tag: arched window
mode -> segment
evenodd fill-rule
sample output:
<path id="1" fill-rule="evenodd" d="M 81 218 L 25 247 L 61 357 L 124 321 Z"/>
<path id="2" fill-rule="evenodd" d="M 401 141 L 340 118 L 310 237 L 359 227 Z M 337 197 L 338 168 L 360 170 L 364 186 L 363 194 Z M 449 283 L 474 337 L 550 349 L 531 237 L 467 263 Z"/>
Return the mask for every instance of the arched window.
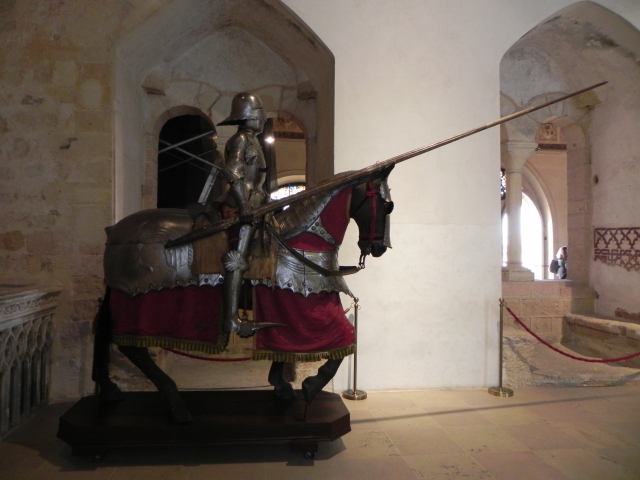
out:
<path id="1" fill-rule="evenodd" d="M 203 190 L 208 179 L 212 168 L 211 164 L 215 162 L 218 156 L 215 139 L 215 129 L 207 119 L 197 115 L 181 115 L 168 120 L 163 127 L 160 134 L 158 150 L 158 183 L 157 208 L 187 208 L 188 204 L 201 203 Z M 219 188 L 220 182 L 216 182 L 213 188 Z"/>
<path id="2" fill-rule="evenodd" d="M 544 239 L 542 218 L 540 213 L 534 203 L 527 195 L 523 193 L 521 213 L 521 231 L 522 253 L 522 265 L 533 272 L 535 279 L 545 279 L 546 266 L 544 260 Z M 502 223 L 503 264 L 506 265 L 507 259 L 507 245 L 508 241 L 507 228 L 508 223 L 507 214 L 503 214 Z"/>
<path id="3" fill-rule="evenodd" d="M 275 191 L 271 193 L 271 200 L 277 200 L 288 197 L 296 194 L 306 189 L 304 183 L 290 183 L 281 186 Z"/>

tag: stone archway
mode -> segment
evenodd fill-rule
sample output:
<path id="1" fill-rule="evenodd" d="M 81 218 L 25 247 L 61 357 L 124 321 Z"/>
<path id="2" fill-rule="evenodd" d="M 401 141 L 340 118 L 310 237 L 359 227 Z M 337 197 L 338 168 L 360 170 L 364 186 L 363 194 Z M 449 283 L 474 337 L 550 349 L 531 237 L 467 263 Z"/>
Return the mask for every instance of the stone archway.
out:
<path id="1" fill-rule="evenodd" d="M 595 170 L 609 170 L 610 158 L 620 157 L 620 144 L 616 145 L 610 139 L 621 136 L 621 132 L 611 128 L 612 124 L 634 115 L 631 106 L 639 101 L 640 89 L 633 78 L 639 74 L 637 60 L 640 49 L 640 34 L 622 18 L 592 2 L 579 2 L 558 12 L 535 27 L 516 42 L 505 54 L 501 62 L 501 88 L 503 113 L 508 113 L 603 80 L 609 80 L 608 85 L 517 120 L 506 126 L 503 152 L 528 145 L 532 147 L 525 157 L 535 152 L 535 131 L 542 122 L 549 121 L 560 127 L 567 141 L 568 242 L 572 245 L 573 254 L 570 278 L 583 284 L 599 283 L 593 273 L 592 229 L 594 224 L 608 221 L 606 213 L 611 213 L 614 206 L 598 201 L 599 195 L 592 191 L 592 176 Z M 627 144 L 632 135 L 627 125 L 623 126 Z M 613 196 L 619 195 L 612 183 L 610 187 Z M 640 120 L 634 119 L 631 124 L 635 125 Z"/>
<path id="2" fill-rule="evenodd" d="M 555 216 L 566 215 L 566 243 L 569 248 L 569 281 L 516 283 L 503 282 L 503 294 L 508 303 L 519 309 L 520 318 L 549 341 L 559 342 L 563 332 L 563 317 L 572 314 L 614 316 L 614 306 L 632 305 L 640 293 L 639 278 L 619 269 L 607 268 L 594 261 L 594 228 L 601 226 L 623 226 L 638 219 L 629 202 L 640 203 L 640 194 L 634 186 L 640 181 L 640 169 L 626 167 L 640 150 L 640 139 L 636 133 L 640 127 L 640 63 L 640 33 L 621 17 L 593 2 L 581 1 L 565 8 L 544 20 L 523 36 L 506 52 L 501 62 L 501 106 L 505 115 L 605 80 L 607 85 L 520 118 L 505 126 L 502 137 L 504 160 L 518 159 L 517 165 L 524 171 L 539 152 L 536 132 L 541 124 L 550 123 L 560 130 L 566 143 L 565 198 L 553 193 L 552 185 L 546 185 L 550 210 Z M 530 355 L 525 338 L 519 329 L 507 329 L 511 351 L 520 359 L 505 367 L 515 384 L 535 384 L 540 381 L 524 370 L 543 361 Z M 562 245 L 560 232 L 554 232 L 554 249 Z M 619 286 L 624 283 L 624 294 Z"/>
<path id="3" fill-rule="evenodd" d="M 246 89 L 260 95 L 270 116 L 288 115 L 299 119 L 307 135 L 307 182 L 313 184 L 333 175 L 334 57 L 313 32 L 279 0 L 186 0 L 166 5 L 125 37 L 116 48 L 115 103 L 115 206 L 116 220 L 139 209 L 153 206 L 155 199 L 153 164 L 157 155 L 157 136 L 161 125 L 179 109 L 194 108 L 205 113 L 213 124 L 227 116 L 233 94 Z M 218 144 L 222 144 L 231 133 L 220 127 Z"/>

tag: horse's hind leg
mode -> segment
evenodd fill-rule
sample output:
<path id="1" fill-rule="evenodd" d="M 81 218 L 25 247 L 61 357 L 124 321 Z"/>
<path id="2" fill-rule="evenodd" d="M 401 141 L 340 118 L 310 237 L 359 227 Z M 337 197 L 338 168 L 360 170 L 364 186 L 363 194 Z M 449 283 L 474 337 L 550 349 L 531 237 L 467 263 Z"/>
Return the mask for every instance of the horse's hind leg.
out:
<path id="1" fill-rule="evenodd" d="M 111 403 L 123 400 L 124 396 L 116 384 L 109 378 L 109 370 L 112 322 L 111 321 L 111 313 L 109 304 L 110 298 L 110 290 L 108 287 L 105 296 L 101 304 L 96 321 L 95 330 L 93 360 L 92 379 L 98 384 L 98 390 L 97 394 L 100 402 Z"/>
<path id="2" fill-rule="evenodd" d="M 302 382 L 302 390 L 306 403 L 309 404 L 315 397 L 328 383 L 335 375 L 343 359 L 339 359 L 337 360 L 329 360 L 319 368 L 317 375 L 308 377 Z"/>
<path id="3" fill-rule="evenodd" d="M 293 388 L 289 382 L 285 380 L 284 376 L 285 362 L 279 362 L 273 361 L 268 376 L 269 383 L 275 387 L 274 392 L 277 398 L 283 400 L 290 400 L 294 398 L 294 392 Z"/>
<path id="4" fill-rule="evenodd" d="M 174 381 L 165 373 L 160 369 L 150 356 L 147 348 L 128 346 L 119 346 L 119 350 L 131 360 L 133 364 L 141 370 L 158 389 L 170 406 L 170 417 L 171 423 L 180 424 L 191 422 L 193 419 L 184 401 L 181 397 Z"/>

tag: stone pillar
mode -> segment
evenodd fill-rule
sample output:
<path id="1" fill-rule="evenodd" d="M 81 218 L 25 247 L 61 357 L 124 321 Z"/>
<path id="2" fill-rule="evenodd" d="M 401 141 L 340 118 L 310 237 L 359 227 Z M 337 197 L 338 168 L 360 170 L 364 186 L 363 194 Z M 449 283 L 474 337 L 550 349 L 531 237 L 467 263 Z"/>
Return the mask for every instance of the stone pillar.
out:
<path id="1" fill-rule="evenodd" d="M 589 148 L 579 125 L 574 124 L 561 130 L 567 139 L 567 175 L 568 217 L 567 221 L 568 233 L 567 245 L 569 249 L 568 274 L 567 279 L 583 284 L 589 284 L 589 271 L 592 260 L 593 242 L 592 211 L 592 177 L 590 153 Z M 574 309 L 573 313 L 577 313 Z"/>
<path id="2" fill-rule="evenodd" d="M 530 281 L 534 279 L 533 272 L 523 267 L 522 261 L 521 217 L 522 195 L 522 173 L 526 161 L 535 150 L 537 144 L 529 142 L 509 142 L 503 145 L 502 154 L 504 161 L 507 193 L 506 200 L 506 210 L 508 225 L 507 266 L 502 268 L 502 281 Z"/>

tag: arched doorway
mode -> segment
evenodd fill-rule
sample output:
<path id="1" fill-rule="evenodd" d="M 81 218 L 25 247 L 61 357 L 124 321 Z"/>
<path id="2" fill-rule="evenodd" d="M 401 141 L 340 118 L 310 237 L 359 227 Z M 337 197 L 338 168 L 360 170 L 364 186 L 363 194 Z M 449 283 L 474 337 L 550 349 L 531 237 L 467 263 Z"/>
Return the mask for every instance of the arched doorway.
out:
<path id="1" fill-rule="evenodd" d="M 275 177 L 271 179 L 271 199 L 277 199 L 292 195 L 301 191 L 306 187 L 306 169 L 307 165 L 306 148 L 307 141 L 306 134 L 294 119 L 278 117 L 274 121 L 273 133 L 275 154 L 277 161 L 277 169 Z"/>
<path id="2" fill-rule="evenodd" d="M 521 221 L 522 255 L 522 266 L 534 272 L 534 279 L 539 280 L 546 278 L 546 257 L 544 251 L 544 234 L 542 217 L 538 209 L 532 199 L 527 195 L 523 193 L 522 198 Z M 508 216 L 504 213 L 502 221 L 503 257 L 503 265 L 506 265 L 507 259 L 508 231 Z"/>
<path id="3" fill-rule="evenodd" d="M 211 194 L 203 191 L 212 172 L 213 165 L 220 157 L 215 140 L 215 129 L 204 116 L 196 115 L 180 115 L 167 121 L 160 132 L 158 150 L 157 173 L 157 208 L 185 208 L 194 203 L 204 203 Z M 212 185 L 216 191 L 220 191 L 220 181 Z"/>
<path id="4" fill-rule="evenodd" d="M 114 93 L 115 111 L 115 219 L 144 208 L 153 208 L 157 202 L 156 182 L 158 138 L 163 125 L 174 116 L 184 114 L 187 108 L 200 110 L 214 124 L 227 117 L 234 93 L 248 90 L 260 96 L 269 117 L 295 118 L 309 140 L 305 144 L 307 164 L 304 174 L 306 183 L 314 184 L 333 175 L 334 97 L 334 57 L 316 35 L 280 1 L 266 3 L 260 0 L 246 0 L 235 2 L 213 0 L 208 2 L 196 2 L 189 8 L 173 3 L 164 7 L 128 35 L 116 48 L 116 73 Z M 233 131 L 220 128 L 218 144 L 223 146 Z"/>
<path id="5" fill-rule="evenodd" d="M 503 139 L 505 154 L 522 149 L 519 175 L 523 175 L 527 157 L 537 154 L 536 133 L 541 124 L 554 124 L 566 140 L 566 202 L 551 194 L 549 198 L 550 210 L 566 210 L 566 244 L 569 248 L 569 278 L 573 285 L 589 286 L 597 291 L 596 313 L 613 317 L 616 308 L 632 307 L 640 291 L 640 285 L 632 274 L 621 269 L 617 271 L 595 260 L 594 227 L 627 227 L 637 221 L 636 205 L 640 202 L 640 194 L 635 187 L 638 177 L 636 168 L 629 168 L 629 158 L 635 158 L 640 147 L 637 132 L 640 127 L 640 85 L 637 81 L 640 70 L 640 32 L 621 17 L 594 2 L 582 1 L 569 6 L 553 14 L 526 33 L 505 53 L 500 65 L 502 110 L 505 114 L 605 80 L 607 85 L 521 118 L 505 125 Z M 552 251 L 565 244 L 561 239 L 562 233 L 555 224 Z M 581 308 L 576 302 L 571 308 L 576 313 L 581 313 Z M 620 285 L 632 285 L 621 295 Z"/>

